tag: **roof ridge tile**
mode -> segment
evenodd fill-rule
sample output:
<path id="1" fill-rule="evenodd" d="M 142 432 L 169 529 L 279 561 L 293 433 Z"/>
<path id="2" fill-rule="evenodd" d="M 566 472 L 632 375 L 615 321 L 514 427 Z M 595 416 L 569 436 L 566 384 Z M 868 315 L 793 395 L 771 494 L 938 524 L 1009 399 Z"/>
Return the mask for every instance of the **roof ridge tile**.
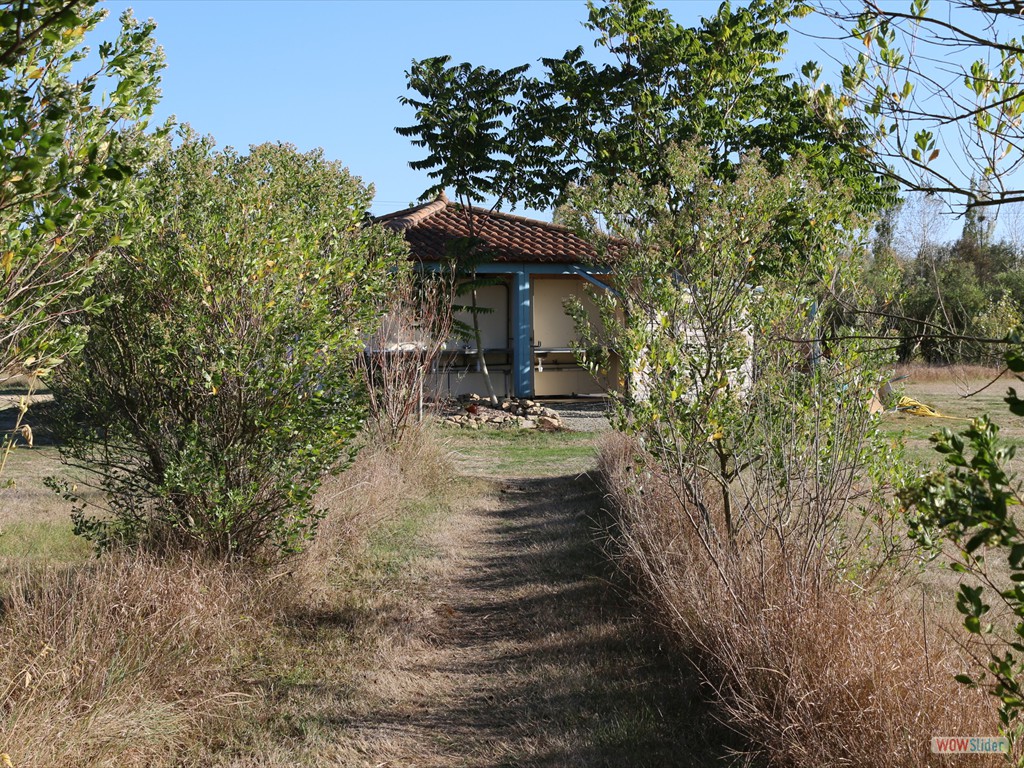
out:
<path id="1" fill-rule="evenodd" d="M 499 210 L 491 209 L 487 209 L 477 206 L 469 206 L 474 212 L 484 216 L 499 218 L 514 222 L 519 222 L 560 233 L 564 233 L 574 237 L 579 237 L 574 230 L 564 225 L 553 222 L 549 222 Z M 449 203 L 450 207 L 456 208 L 464 210 L 467 207 L 457 203 Z"/>
<path id="2" fill-rule="evenodd" d="M 406 209 L 377 217 L 376 221 L 397 232 L 403 232 L 442 210 L 450 203 L 443 191 L 434 200 Z"/>

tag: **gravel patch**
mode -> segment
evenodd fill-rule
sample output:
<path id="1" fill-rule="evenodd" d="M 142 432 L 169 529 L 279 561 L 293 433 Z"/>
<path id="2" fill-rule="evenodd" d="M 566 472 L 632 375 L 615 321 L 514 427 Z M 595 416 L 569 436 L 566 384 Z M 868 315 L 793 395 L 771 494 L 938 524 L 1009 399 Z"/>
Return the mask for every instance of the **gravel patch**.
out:
<path id="1" fill-rule="evenodd" d="M 542 400 L 542 404 L 558 413 L 566 428 L 573 431 L 586 432 L 597 432 L 610 430 L 610 425 L 607 418 L 608 404 L 605 400 Z"/>

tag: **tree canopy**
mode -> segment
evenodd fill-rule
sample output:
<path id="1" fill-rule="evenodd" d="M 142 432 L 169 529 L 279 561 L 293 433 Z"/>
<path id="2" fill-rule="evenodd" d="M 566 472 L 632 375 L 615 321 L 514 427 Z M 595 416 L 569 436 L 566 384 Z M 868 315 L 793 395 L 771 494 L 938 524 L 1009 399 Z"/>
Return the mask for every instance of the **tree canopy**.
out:
<path id="1" fill-rule="evenodd" d="M 450 65 L 448 56 L 412 62 L 407 85 L 419 95 L 402 99 L 416 110 L 416 124 L 396 129 L 428 150 L 427 157 L 413 162 L 413 167 L 429 170 L 435 183 L 423 194 L 425 198 L 441 188 L 472 186 L 476 195 L 493 195 L 499 202 L 544 207 L 562 203 L 567 188 L 594 176 L 636 172 L 648 186 L 666 185 L 671 148 L 697 141 L 705 147 L 707 168 L 719 178 L 732 177 L 742 155 L 756 151 L 774 172 L 795 155 L 803 156 L 819 179 L 828 182 L 838 179 L 858 192 L 861 208 L 876 209 L 891 197 L 866 160 L 864 127 L 857 118 L 839 116 L 832 124 L 819 118 L 822 105 L 811 87 L 778 69 L 788 37 L 781 25 L 806 9 L 794 0 L 758 0 L 736 10 L 727 2 L 697 27 L 685 27 L 649 0 L 615 0 L 602 5 L 589 3 L 589 28 L 601 53 L 596 62 L 586 58 L 582 45 L 568 50 L 560 57 L 542 59 L 539 75 L 524 65 L 502 72 L 468 64 Z"/>
<path id="2" fill-rule="evenodd" d="M 159 95 L 157 87 L 164 57 L 152 38 L 153 22 L 137 22 L 128 11 L 121 18 L 121 31 L 115 41 L 101 42 L 91 58 L 84 37 L 107 15 L 92 2 L 41 0 L 0 5 L 0 222 L 0 378 L 19 372 L 42 374 L 83 343 L 82 327 L 67 321 L 72 315 L 98 307 L 104 300 L 82 301 L 112 243 L 89 238 L 98 220 L 120 203 L 125 181 L 147 156 L 147 141 L 143 132 Z M 126 232 L 112 232 L 111 238 L 126 237 Z"/>

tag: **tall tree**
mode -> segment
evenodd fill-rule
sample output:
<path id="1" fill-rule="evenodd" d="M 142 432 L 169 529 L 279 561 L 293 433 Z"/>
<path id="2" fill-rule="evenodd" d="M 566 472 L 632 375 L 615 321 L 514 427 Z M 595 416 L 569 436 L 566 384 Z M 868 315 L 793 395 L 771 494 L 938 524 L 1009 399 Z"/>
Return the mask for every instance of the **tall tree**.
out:
<path id="1" fill-rule="evenodd" d="M 649 0 L 613 0 L 604 5 L 591 4 L 587 28 L 598 35 L 594 45 L 604 49 L 613 63 L 598 65 L 585 59 L 582 46 L 568 51 L 559 59 L 544 59 L 545 75 L 528 84 L 521 129 L 530 133 L 537 148 L 532 157 L 531 171 L 546 182 L 546 190 L 532 190 L 531 201 L 558 202 L 567 185 L 595 176 L 637 172 L 646 184 L 671 188 L 669 162 L 672 148 L 698 141 L 706 147 L 708 171 L 719 178 L 733 178 L 741 156 L 756 150 L 774 173 L 795 155 L 804 156 L 817 176 L 827 182 L 839 178 L 863 195 L 862 205 L 873 210 L 881 205 L 880 191 L 861 151 L 864 129 L 856 119 L 844 118 L 840 139 L 824 130 L 812 88 L 778 69 L 789 39 L 783 24 L 806 13 L 805 6 L 792 0 L 757 0 L 737 9 L 727 2 L 697 26 L 685 27 Z"/>
<path id="2" fill-rule="evenodd" d="M 501 73 L 464 64 L 447 69 L 447 56 L 410 73 L 409 85 L 424 97 L 422 101 L 404 100 L 416 107 L 419 125 L 399 130 L 430 149 L 427 159 L 414 161 L 413 168 L 432 168 L 432 178 L 471 185 L 478 194 L 496 196 L 501 204 L 558 205 L 569 187 L 594 175 L 638 174 L 646 185 L 669 187 L 671 148 L 697 140 L 705 145 L 707 169 L 720 179 L 732 176 L 742 155 L 756 150 L 774 172 L 794 155 L 804 156 L 817 177 L 828 183 L 838 179 L 857 192 L 862 209 L 875 210 L 892 201 L 888 190 L 882 188 L 864 156 L 865 127 L 854 117 L 836 116 L 835 125 L 823 123 L 818 112 L 827 101 L 812 87 L 778 70 L 788 39 L 782 24 L 806 10 L 796 0 L 756 0 L 736 10 L 727 2 L 697 27 L 683 27 L 650 0 L 613 0 L 605 4 L 589 3 L 588 27 L 610 63 L 597 64 L 585 58 L 583 46 L 567 50 L 561 57 L 542 59 L 542 72 L 534 77 L 523 65 Z M 476 119 L 468 118 L 475 110 L 450 110 L 452 82 L 469 72 L 481 75 L 462 90 L 484 106 Z M 482 174 L 442 168 L 453 155 L 457 146 Z M 487 140 L 481 141 L 479 125 L 487 126 Z M 448 120 L 441 130 L 438 115 Z"/>
<path id="3" fill-rule="evenodd" d="M 0 381 L 25 372 L 40 378 L 84 344 L 85 325 L 72 322 L 77 313 L 99 311 L 108 297 L 84 298 L 112 245 L 129 234 L 123 230 L 112 234 L 113 242 L 90 238 L 98 220 L 119 205 L 129 176 L 145 159 L 148 141 L 143 133 L 159 94 L 157 87 L 164 57 L 152 38 L 153 22 L 137 23 L 129 11 L 123 14 L 117 40 L 99 44 L 96 59 L 90 59 L 83 39 L 107 14 L 94 8 L 97 0 L 12 0 L 0 4 L 0 367 Z M 30 425 L 23 423 L 29 401 L 23 397 L 14 430 L 0 437 L 0 474 L 20 432 L 31 443 Z"/>
<path id="4" fill-rule="evenodd" d="M 464 63 L 449 66 L 451 56 L 441 56 L 413 62 L 407 74 L 407 88 L 417 93 L 419 98 L 406 95 L 399 98 L 402 104 L 414 108 L 416 125 L 396 128 L 396 133 L 413 139 L 412 145 L 428 149 L 427 157 L 409 162 L 412 168 L 427 171 L 434 183 L 424 191 L 420 199 L 427 199 L 450 189 L 458 200 L 467 205 L 484 202 L 490 197 L 505 201 L 511 193 L 517 137 L 511 129 L 510 118 L 514 113 L 524 82 L 523 76 L 528 67 L 520 66 L 504 71 Z"/>
<path id="5" fill-rule="evenodd" d="M 486 256 L 484 244 L 478 235 L 474 205 L 492 197 L 496 208 L 513 194 L 516 157 L 521 149 L 516 143 L 518 136 L 508 122 L 523 86 L 524 66 L 502 71 L 464 63 L 448 67 L 450 56 L 441 56 L 413 63 L 407 75 L 409 88 L 422 98 L 400 97 L 401 103 L 415 108 L 416 125 L 396 128 L 398 134 L 413 138 L 413 145 L 428 148 L 428 157 L 409 163 L 416 170 L 426 170 L 434 182 L 422 195 L 423 200 L 451 188 L 466 218 L 469 236 L 450 243 L 450 257 L 459 273 L 465 275 L 462 291 L 470 296 L 469 310 L 478 364 L 491 402 L 497 405 L 498 398 L 489 374 L 479 318 L 486 308 L 480 306 L 478 292 L 484 284 L 477 272 L 477 266 Z"/>

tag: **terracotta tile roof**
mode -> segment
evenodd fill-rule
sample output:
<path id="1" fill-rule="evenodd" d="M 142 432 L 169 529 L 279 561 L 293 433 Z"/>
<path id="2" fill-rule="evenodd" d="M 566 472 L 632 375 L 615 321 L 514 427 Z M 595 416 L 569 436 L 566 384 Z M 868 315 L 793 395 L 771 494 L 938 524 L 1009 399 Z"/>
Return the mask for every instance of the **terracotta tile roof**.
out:
<path id="1" fill-rule="evenodd" d="M 520 216 L 474 207 L 473 212 L 477 233 L 493 256 L 493 262 L 511 262 L 572 264 L 590 262 L 596 254 L 591 246 L 565 227 Z M 469 213 L 460 205 L 453 203 L 442 193 L 436 200 L 407 209 L 378 217 L 376 221 L 404 235 L 410 247 L 412 257 L 421 261 L 438 261 L 444 258 L 446 243 L 455 237 L 469 237 Z"/>

